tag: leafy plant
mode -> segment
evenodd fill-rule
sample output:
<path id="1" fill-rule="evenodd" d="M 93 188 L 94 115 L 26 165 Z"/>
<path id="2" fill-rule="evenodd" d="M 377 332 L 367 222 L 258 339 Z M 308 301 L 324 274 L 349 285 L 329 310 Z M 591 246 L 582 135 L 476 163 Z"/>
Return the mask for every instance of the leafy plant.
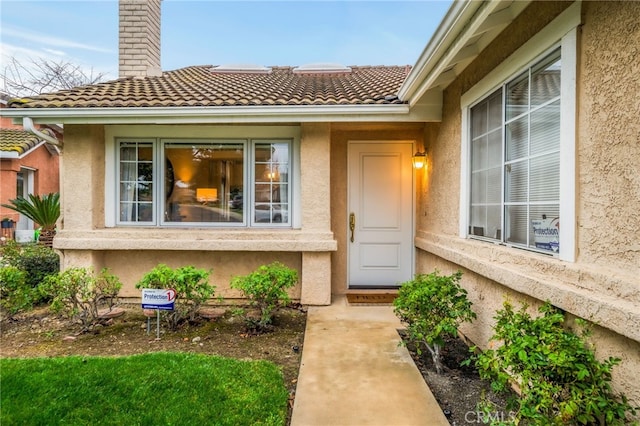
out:
<path id="1" fill-rule="evenodd" d="M 162 315 L 166 321 L 170 329 L 174 330 L 178 327 L 179 323 L 186 319 L 193 321 L 200 307 L 214 294 L 216 287 L 208 283 L 208 278 L 211 272 L 191 266 L 186 266 L 175 269 L 173 269 L 164 264 L 159 264 L 149 272 L 136 284 L 136 288 L 167 289 L 171 288 L 176 291 L 176 295 L 173 311 L 162 311 Z"/>
<path id="2" fill-rule="evenodd" d="M 57 313 L 61 313 L 71 319 L 80 321 L 85 327 L 95 324 L 99 319 L 99 310 L 102 305 L 110 309 L 114 306 L 117 299 L 117 294 L 123 285 L 116 276 L 109 273 L 107 269 L 102 269 L 100 273 L 96 275 L 92 268 L 85 268 L 79 267 L 67 269 L 59 274 L 47 277 L 40 288 L 52 298 L 51 309 Z"/>
<path id="3" fill-rule="evenodd" d="M 32 305 L 32 296 L 33 290 L 30 286 L 26 284 L 26 273 L 14 266 L 5 266 L 0 268 L 0 306 L 8 312 L 10 316 L 20 311 L 30 308 Z"/>
<path id="4" fill-rule="evenodd" d="M 421 354 L 421 343 L 425 346 L 431 355 L 437 374 L 442 374 L 441 350 L 445 343 L 444 336 L 456 337 L 458 328 L 461 323 L 467 321 L 471 321 L 477 316 L 471 309 L 472 304 L 467 298 L 467 292 L 459 284 L 463 273 L 459 271 L 449 276 L 441 276 L 437 270 L 429 274 L 419 274 L 412 280 L 402 284 L 394 301 L 394 311 L 401 321 L 407 324 L 408 339 L 415 343 L 418 353 Z"/>
<path id="5" fill-rule="evenodd" d="M 282 307 L 289 305 L 291 300 L 286 290 L 293 287 L 298 281 L 298 275 L 296 270 L 290 268 L 279 262 L 274 262 L 268 265 L 262 265 L 255 271 L 245 276 L 237 276 L 232 279 L 230 286 L 232 288 L 241 290 L 248 300 L 250 305 L 260 310 L 260 318 L 256 319 L 246 315 L 245 319 L 250 327 L 261 331 L 266 330 L 272 325 L 273 319 L 273 315 Z"/>
<path id="6" fill-rule="evenodd" d="M 41 226 L 39 241 L 45 245 L 51 247 L 57 221 L 60 215 L 60 198 L 59 193 L 49 193 L 51 194 L 41 195 L 28 194 L 28 199 L 21 196 L 9 201 L 10 204 L 3 204 L 1 206 L 17 211 Z"/>
<path id="7" fill-rule="evenodd" d="M 25 284 L 34 290 L 31 293 L 32 302 L 36 304 L 47 301 L 46 295 L 36 290 L 47 276 L 57 274 L 60 269 L 60 259 L 58 254 L 52 249 L 35 243 L 29 244 L 19 244 L 12 240 L 3 245 L 1 253 L 3 265 L 14 266 L 25 273 Z"/>
<path id="8" fill-rule="evenodd" d="M 487 350 L 475 357 L 475 364 L 482 378 L 492 380 L 492 388 L 496 391 L 505 391 L 513 380 L 520 389 L 520 397 L 511 402 L 512 416 L 508 424 L 516 425 L 520 423 L 552 425 L 627 425 L 626 413 L 635 414 L 636 409 L 629 405 L 624 395 L 616 395 L 611 388 L 611 371 L 621 360 L 611 357 L 601 362 L 596 359 L 594 352 L 585 341 L 590 331 L 585 327 L 580 336 L 564 328 L 564 314 L 546 302 L 539 310 L 540 316 L 533 318 L 526 312 L 527 306 L 523 304 L 517 312 L 509 302 L 505 302 L 502 309 L 497 312 L 493 340 L 503 342 L 499 348 Z M 482 408 L 487 412 L 493 408 L 487 404 Z"/>

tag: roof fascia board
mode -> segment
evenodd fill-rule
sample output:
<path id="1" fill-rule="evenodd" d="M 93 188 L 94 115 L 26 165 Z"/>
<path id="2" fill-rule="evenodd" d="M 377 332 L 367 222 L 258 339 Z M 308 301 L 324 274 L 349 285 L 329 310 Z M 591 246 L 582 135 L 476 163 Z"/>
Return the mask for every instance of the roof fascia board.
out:
<path id="1" fill-rule="evenodd" d="M 454 3 L 431 40 L 428 44 L 399 91 L 398 97 L 413 104 L 427 91 L 433 88 L 443 81 L 440 76 L 454 59 L 458 56 L 468 40 L 480 32 L 485 32 L 499 23 L 492 21 L 497 20 L 504 26 L 506 17 L 510 13 L 508 10 L 502 11 L 490 18 L 492 14 L 500 5 L 504 4 L 502 0 L 488 0 L 483 2 L 469 1 Z M 520 11 L 530 2 L 524 0 L 519 7 Z M 516 16 L 511 16 L 512 20 Z M 468 51 L 463 55 L 468 55 Z"/>
<path id="2" fill-rule="evenodd" d="M 174 124 L 213 123 L 273 123 L 347 121 L 405 121 L 411 117 L 409 105 L 405 104 L 395 105 L 320 106 L 248 107 L 208 107 L 204 108 L 190 107 L 98 108 L 75 108 L 69 109 L 55 108 L 19 109 L 3 111 L 3 115 L 11 117 L 18 122 L 24 117 L 28 117 L 38 124 L 54 123 L 71 124 L 113 124 L 136 123 Z"/>

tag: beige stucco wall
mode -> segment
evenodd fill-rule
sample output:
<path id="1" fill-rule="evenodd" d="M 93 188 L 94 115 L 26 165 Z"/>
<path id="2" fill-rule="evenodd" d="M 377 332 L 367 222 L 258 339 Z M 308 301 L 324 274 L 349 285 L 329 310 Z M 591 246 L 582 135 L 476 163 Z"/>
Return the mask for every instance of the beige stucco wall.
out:
<path id="1" fill-rule="evenodd" d="M 640 371 L 640 264 L 639 228 L 640 162 L 639 86 L 640 4 L 631 2 L 582 3 L 583 25 L 578 33 L 577 137 L 576 148 L 577 257 L 575 262 L 565 262 L 553 257 L 459 237 L 461 108 L 460 97 L 557 16 L 569 4 L 557 2 L 534 2 L 444 91 L 443 118 L 437 138 L 428 140 L 430 163 L 421 197 L 425 214 L 419 214 L 416 238 L 418 271 L 429 272 L 437 268 L 447 273 L 459 269 L 464 272 L 463 282 L 479 316 L 473 325 L 463 327 L 463 332 L 479 346 L 486 348 L 495 311 L 500 308 L 504 297 L 536 305 L 545 299 L 574 315 L 599 324 L 593 337 L 599 357 L 618 356 L 623 363 L 614 370 L 614 382 L 636 405 L 640 404 L 640 385 L 636 379 Z"/>
<path id="2" fill-rule="evenodd" d="M 63 178 L 62 226 L 54 242 L 54 247 L 62 252 L 62 268 L 77 266 L 109 267 L 124 283 L 121 295 L 125 297 L 140 296 L 134 286 L 142 275 L 161 262 L 173 267 L 191 265 L 213 270 L 211 280 L 223 297 L 236 298 L 238 294 L 228 288 L 232 275 L 243 275 L 255 270 L 258 266 L 278 260 L 298 270 L 300 282 L 290 295 L 306 304 L 329 304 L 331 299 L 331 253 L 337 249 L 330 226 L 329 182 L 327 165 L 330 158 L 329 125 L 275 126 L 129 126 L 66 125 L 65 130 L 65 166 Z M 264 134 L 273 137 L 279 133 L 295 138 L 299 144 L 299 161 L 303 166 L 299 178 L 299 198 L 300 218 L 292 228 L 211 228 L 106 226 L 114 222 L 115 196 L 109 193 L 109 186 L 113 187 L 115 164 L 110 156 L 115 150 L 113 141 L 118 137 L 174 137 L 197 138 L 230 135 L 237 137 L 259 137 Z"/>
<path id="3" fill-rule="evenodd" d="M 415 150 L 422 149 L 425 124 L 419 123 L 333 123 L 331 129 L 331 228 L 338 244 L 338 251 L 331 253 L 332 263 L 332 294 L 343 294 L 347 292 L 347 256 L 348 240 L 347 236 L 348 214 L 347 210 L 348 206 L 347 193 L 348 172 L 347 161 L 349 141 L 413 141 Z M 429 123 L 425 126 L 438 126 L 434 123 Z"/>

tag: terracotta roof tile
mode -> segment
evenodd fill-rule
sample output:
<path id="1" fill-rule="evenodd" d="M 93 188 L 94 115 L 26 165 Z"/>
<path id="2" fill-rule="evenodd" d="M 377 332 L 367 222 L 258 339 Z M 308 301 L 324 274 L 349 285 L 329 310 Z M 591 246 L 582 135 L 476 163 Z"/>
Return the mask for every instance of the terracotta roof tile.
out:
<path id="1" fill-rule="evenodd" d="M 396 95 L 410 69 L 405 66 L 352 66 L 351 72 L 331 73 L 313 73 L 293 72 L 294 67 L 272 67 L 270 73 L 212 72 L 213 66 L 193 66 L 163 73 L 161 77 L 128 78 L 41 95 L 9 103 L 13 108 L 83 108 L 106 107 L 174 107 L 239 106 L 348 105 L 403 104 Z"/>
<path id="2" fill-rule="evenodd" d="M 31 133 L 20 129 L 0 129 L 0 151 L 9 152 L 16 152 L 21 155 L 33 148 L 41 142 L 38 137 Z"/>

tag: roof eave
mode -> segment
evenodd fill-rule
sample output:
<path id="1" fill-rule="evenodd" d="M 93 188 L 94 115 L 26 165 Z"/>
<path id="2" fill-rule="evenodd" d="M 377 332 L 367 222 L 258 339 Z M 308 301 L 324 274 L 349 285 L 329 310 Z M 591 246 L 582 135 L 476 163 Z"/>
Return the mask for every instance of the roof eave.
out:
<path id="1" fill-rule="evenodd" d="M 185 124 L 208 123 L 278 123 L 301 122 L 354 122 L 385 121 L 428 121 L 437 119 L 437 117 L 425 117 L 423 113 L 414 115 L 407 104 L 377 105 L 336 105 L 326 106 L 304 105 L 291 106 L 189 107 L 145 107 L 131 108 L 121 107 L 99 108 L 21 108 L 2 111 L 2 115 L 12 118 L 19 123 L 23 117 L 28 117 L 38 124 L 54 123 L 69 124 Z"/>
<path id="2" fill-rule="evenodd" d="M 426 94 L 431 93 L 430 99 L 436 99 L 440 96 L 432 96 L 443 90 L 477 57 L 487 44 L 497 36 L 532 0 L 514 1 L 506 8 L 504 0 L 487 0 L 482 2 L 474 1 L 455 1 L 452 5 L 418 59 L 398 93 L 398 97 L 412 105 L 417 105 Z"/>

